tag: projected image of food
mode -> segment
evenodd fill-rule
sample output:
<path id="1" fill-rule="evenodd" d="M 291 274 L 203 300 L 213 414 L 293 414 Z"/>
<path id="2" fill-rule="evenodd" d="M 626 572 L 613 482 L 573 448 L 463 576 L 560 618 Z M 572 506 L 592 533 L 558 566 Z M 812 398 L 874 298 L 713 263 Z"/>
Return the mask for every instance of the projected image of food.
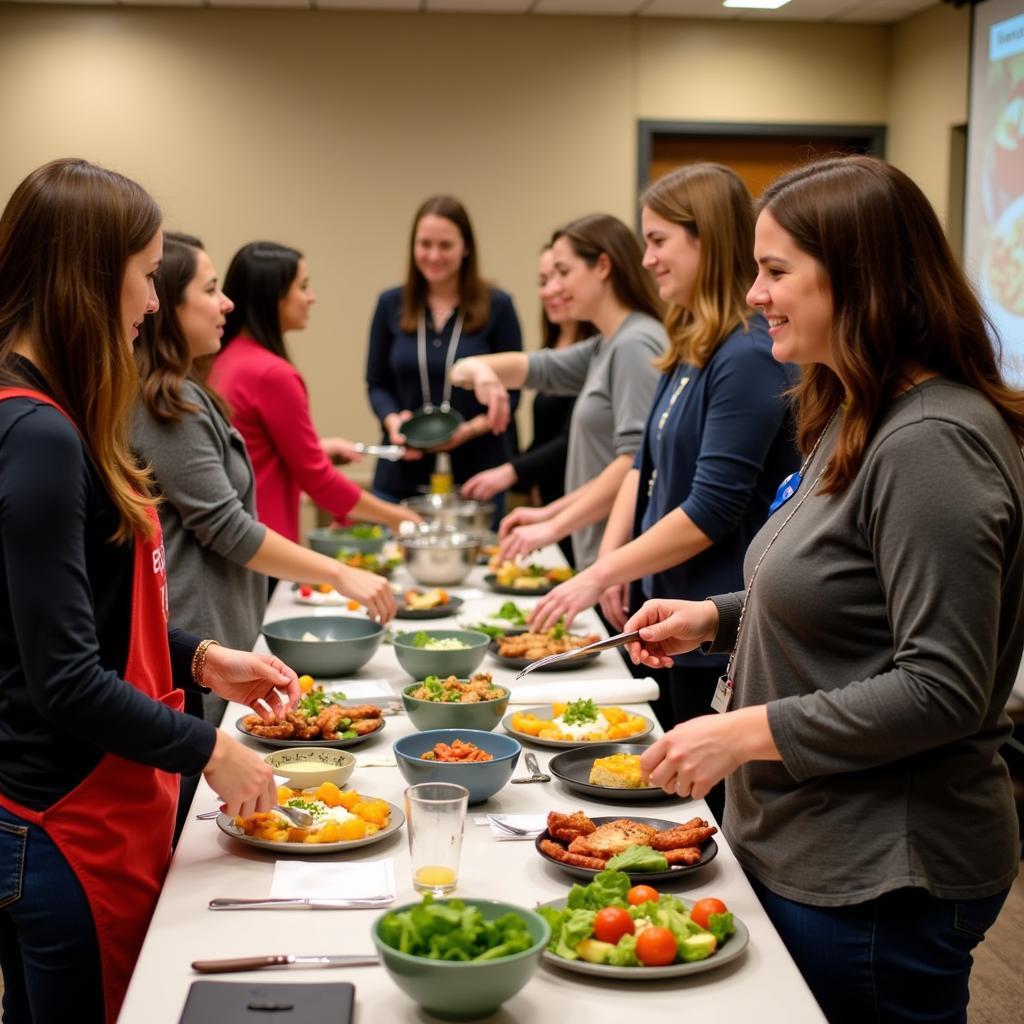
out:
<path id="1" fill-rule="evenodd" d="M 1017 202 L 1008 209 L 997 226 L 988 251 L 986 262 L 987 289 L 995 300 L 1006 310 L 1019 316 L 1024 316 L 1024 204 Z"/>

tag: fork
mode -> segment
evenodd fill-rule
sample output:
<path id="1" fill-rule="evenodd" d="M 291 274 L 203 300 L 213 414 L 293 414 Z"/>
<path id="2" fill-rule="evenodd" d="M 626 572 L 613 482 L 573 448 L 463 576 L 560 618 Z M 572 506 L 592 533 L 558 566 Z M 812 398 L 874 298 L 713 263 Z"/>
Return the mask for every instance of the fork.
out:
<path id="1" fill-rule="evenodd" d="M 497 815 L 488 815 L 488 820 L 499 827 L 502 830 L 512 835 L 532 838 L 544 829 L 525 829 L 507 822 Z"/>

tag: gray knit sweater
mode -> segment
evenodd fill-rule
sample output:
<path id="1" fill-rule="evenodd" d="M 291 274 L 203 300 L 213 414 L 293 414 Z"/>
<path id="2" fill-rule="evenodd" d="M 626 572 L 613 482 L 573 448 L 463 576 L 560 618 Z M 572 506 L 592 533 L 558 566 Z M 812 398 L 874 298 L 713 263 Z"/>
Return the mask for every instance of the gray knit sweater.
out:
<path id="1" fill-rule="evenodd" d="M 734 671 L 734 707 L 767 704 L 770 728 L 784 762 L 751 762 L 728 779 L 725 832 L 742 864 L 777 894 L 821 907 L 854 904 L 903 886 L 921 887 L 944 899 L 970 899 L 993 894 L 1010 884 L 1018 869 L 1017 823 L 1007 767 L 998 752 L 1012 728 L 1004 709 L 1024 649 L 1024 459 L 998 412 L 974 390 L 936 378 L 896 398 L 874 433 L 857 476 L 843 494 L 808 497 L 772 545 L 756 577 L 742 625 Z M 747 550 L 745 577 L 833 449 L 837 425 L 833 423 L 807 472 L 801 491 L 771 517 Z M 714 598 L 721 615 L 716 650 L 733 646 L 742 593 Z"/>
<path id="2" fill-rule="evenodd" d="M 183 385 L 183 397 L 199 409 L 174 423 L 161 423 L 140 403 L 136 406 L 132 429 L 132 447 L 150 464 L 164 500 L 159 509 L 166 553 L 171 621 L 201 637 L 214 638 L 228 646 L 248 651 L 257 639 L 267 599 L 267 578 L 244 567 L 263 542 L 266 528 L 256 520 L 254 473 L 241 436 L 223 417 L 206 394 L 188 380 Z"/>

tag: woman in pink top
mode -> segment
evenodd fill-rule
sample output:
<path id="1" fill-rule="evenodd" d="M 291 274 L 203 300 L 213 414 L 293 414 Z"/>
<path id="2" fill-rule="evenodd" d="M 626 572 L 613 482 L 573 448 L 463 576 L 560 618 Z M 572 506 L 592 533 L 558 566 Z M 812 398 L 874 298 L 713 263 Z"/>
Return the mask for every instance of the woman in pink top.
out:
<path id="1" fill-rule="evenodd" d="M 229 402 L 233 423 L 244 438 L 254 468 L 256 483 L 256 509 L 259 520 L 288 539 L 298 541 L 299 498 L 302 491 L 338 520 L 347 517 L 383 523 L 396 530 L 402 520 L 420 521 L 414 513 L 369 494 L 333 467 L 331 456 L 354 457 L 352 443 L 340 438 L 319 438 L 313 425 L 305 383 L 289 358 L 283 337 L 286 331 L 305 329 L 315 296 L 309 286 L 308 268 L 300 251 L 271 242 L 254 242 L 240 249 L 231 262 L 223 286 L 236 305 L 226 320 L 222 351 L 215 359 L 210 376 L 211 385 Z"/>

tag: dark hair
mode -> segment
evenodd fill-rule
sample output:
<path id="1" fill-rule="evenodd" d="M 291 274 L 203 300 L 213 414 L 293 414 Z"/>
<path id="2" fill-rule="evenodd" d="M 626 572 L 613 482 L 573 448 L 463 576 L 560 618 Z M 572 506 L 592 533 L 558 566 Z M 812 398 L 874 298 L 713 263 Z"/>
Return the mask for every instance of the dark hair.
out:
<path id="1" fill-rule="evenodd" d="M 177 422 L 186 414 L 196 412 L 198 407 L 182 397 L 182 386 L 186 378 L 204 390 L 227 419 L 228 409 L 222 398 L 210 388 L 197 370 L 179 320 L 178 309 L 184 301 L 186 289 L 195 277 L 198 263 L 197 256 L 205 247 L 198 237 L 182 233 L 165 232 L 162 264 L 154 280 L 160 307 L 157 313 L 147 318 L 140 328 L 135 347 L 136 363 L 139 369 L 142 401 L 154 417 L 160 422 Z"/>
<path id="2" fill-rule="evenodd" d="M 289 359 L 280 324 L 279 303 L 286 295 L 296 279 L 303 254 L 296 249 L 273 242 L 260 241 L 246 244 L 234 255 L 224 279 L 224 290 L 234 302 L 234 310 L 227 315 L 222 344 L 225 348 L 239 333 L 245 332 L 269 351 L 285 359 Z"/>
<path id="3" fill-rule="evenodd" d="M 563 327 L 551 321 L 547 315 L 542 302 L 541 307 L 541 340 L 543 348 L 554 348 L 560 339 Z M 573 343 L 587 338 L 599 333 L 596 327 L 589 321 L 573 321 Z M 541 254 L 550 251 L 551 246 L 550 242 L 542 247 Z"/>
<path id="4" fill-rule="evenodd" d="M 875 157 L 851 156 L 822 161 L 787 174 L 766 189 L 759 204 L 793 239 L 797 247 L 820 263 L 834 306 L 830 349 L 839 374 L 820 364 L 805 368 L 796 389 L 798 441 L 805 453 L 824 429 L 831 415 L 842 406 L 837 445 L 822 480 L 824 494 L 842 491 L 856 475 L 871 433 L 889 401 L 907 384 L 907 373 L 917 366 L 978 390 L 995 406 L 1019 443 L 1024 443 L 1024 393 L 1004 383 L 982 308 L 954 257 L 934 211 L 920 189 L 907 175 Z"/>
<path id="5" fill-rule="evenodd" d="M 576 255 L 591 267 L 595 266 L 602 253 L 608 256 L 611 267 L 609 281 L 616 298 L 628 309 L 644 313 L 660 320 L 663 312 L 663 307 L 656 293 L 649 274 L 642 268 L 643 253 L 635 234 L 619 219 L 607 214 L 593 214 L 576 219 L 554 232 L 551 241 L 552 245 L 561 238 L 566 239 Z"/>
<path id="6" fill-rule="evenodd" d="M 160 228 L 161 212 L 151 196 L 138 184 L 117 173 L 79 159 L 59 159 L 36 169 L 15 190 L 0 217 L 0 376 L 6 384 L 27 385 L 12 358 L 15 341 L 23 335 L 32 341 L 32 358 L 50 394 L 76 425 L 120 516 L 113 540 L 126 543 L 134 533 L 151 534 L 148 474 L 136 465 L 128 440 L 129 417 L 137 392 L 137 375 L 121 318 L 121 292 L 128 259 L 145 248 Z"/>
<path id="7" fill-rule="evenodd" d="M 736 328 L 747 324 L 750 313 L 745 297 L 755 275 L 751 261 L 754 235 L 754 211 L 752 199 L 743 181 L 729 168 L 714 163 L 697 163 L 673 170 L 646 188 L 639 202 L 664 219 L 681 226 L 692 238 L 701 240 L 693 293 L 687 308 L 671 304 L 665 319 L 670 348 L 655 364 L 664 373 L 683 361 L 702 368 L 720 343 Z"/>
<path id="8" fill-rule="evenodd" d="M 468 214 L 461 202 L 451 196 L 439 195 L 427 199 L 416 212 L 410 237 L 408 267 L 403 297 L 403 306 L 400 325 L 402 331 L 413 334 L 417 329 L 418 320 L 426 305 L 427 283 L 415 263 L 415 240 L 417 227 L 424 216 L 433 215 L 447 219 L 459 229 L 465 249 L 459 275 L 459 305 L 465 315 L 464 328 L 467 332 L 480 331 L 486 324 L 490 316 L 491 290 L 479 275 L 475 238 Z"/>

